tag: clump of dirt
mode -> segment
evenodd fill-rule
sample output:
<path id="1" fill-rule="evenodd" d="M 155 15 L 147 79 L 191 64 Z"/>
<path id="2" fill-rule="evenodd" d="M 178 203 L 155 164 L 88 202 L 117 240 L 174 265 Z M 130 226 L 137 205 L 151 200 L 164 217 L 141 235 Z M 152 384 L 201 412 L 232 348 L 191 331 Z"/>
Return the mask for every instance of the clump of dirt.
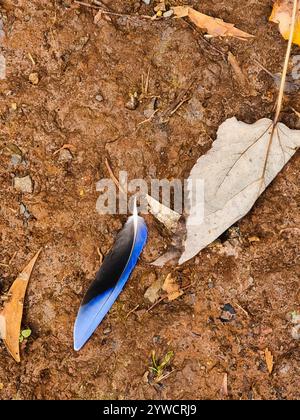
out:
<path id="1" fill-rule="evenodd" d="M 148 264 L 162 253 L 169 241 L 167 234 L 152 217 L 147 216 L 150 237 L 142 259 L 122 294 L 92 338 L 78 354 L 72 350 L 72 326 L 83 294 L 99 266 L 98 248 L 106 254 L 126 216 L 100 216 L 95 209 L 97 194 L 95 185 L 98 180 L 109 176 L 104 161 L 108 158 L 115 172 L 126 170 L 131 178 L 185 178 L 200 155 L 210 148 L 219 124 L 232 115 L 249 123 L 272 114 L 277 92 L 272 78 L 257 63 L 255 59 L 275 74 L 281 71 L 286 45 L 274 24 L 268 23 L 272 2 L 230 0 L 215 2 L 205 0 L 201 2 L 201 11 L 233 23 L 239 28 L 255 35 L 253 40 L 245 42 L 234 39 L 207 39 L 183 20 L 166 19 L 155 21 L 134 17 L 106 16 L 94 23 L 95 10 L 77 5 L 72 0 L 52 2 L 5 0 L 0 9 L 6 35 L 3 48 L 7 69 L 6 80 L 0 80 L 0 204 L 1 219 L 0 288 L 4 293 L 30 257 L 42 246 L 43 251 L 34 271 L 26 297 L 23 324 L 32 330 L 31 336 L 21 345 L 22 361 L 16 365 L 1 344 L 0 371 L 0 399 L 125 399 L 161 398 L 188 399 L 299 399 L 299 346 L 291 334 L 292 325 L 286 315 L 299 309 L 299 188 L 299 155 L 295 156 L 258 201 L 254 209 L 237 226 L 238 235 L 227 235 L 220 243 L 201 252 L 198 257 L 172 272 L 183 287 L 192 283 L 183 296 L 172 302 L 162 302 L 150 311 L 144 293 L 154 280 L 166 277 L 170 269 L 155 269 Z M 151 364 L 152 350 L 161 359 L 169 351 L 174 352 L 170 375 L 160 383 L 149 383 L 145 374 Z M 153 2 L 148 6 L 138 1 L 106 0 L 107 9 L 128 15 L 153 13 Z M 290 108 L 300 109 L 299 93 L 288 95 L 281 119 L 292 128 L 300 128 L 300 122 Z M 251 83 L 251 94 L 243 90 L 234 78 L 226 56 L 231 50 Z M 14 178 L 31 176 L 33 192 L 24 192 L 14 189 Z M 133 95 L 142 93 L 142 77 L 146 80 L 149 71 L 148 94 L 130 109 L 126 105 Z M 236 313 L 227 323 L 220 319 L 225 304 L 230 304 Z M 264 357 L 266 347 L 274 356 L 273 374 L 269 375 Z M 221 392 L 224 373 L 228 373 L 228 397 Z M 172 114 L 180 98 L 188 99 Z M 185 1 L 189 6 L 200 7 L 198 1 Z M 158 112 L 152 116 L 153 98 Z M 66 143 L 69 153 L 58 151 Z M 292 54 L 300 53 L 295 46 Z M 172 0 L 169 4 L 184 4 Z M 126 316 L 138 304 L 137 310 Z"/>

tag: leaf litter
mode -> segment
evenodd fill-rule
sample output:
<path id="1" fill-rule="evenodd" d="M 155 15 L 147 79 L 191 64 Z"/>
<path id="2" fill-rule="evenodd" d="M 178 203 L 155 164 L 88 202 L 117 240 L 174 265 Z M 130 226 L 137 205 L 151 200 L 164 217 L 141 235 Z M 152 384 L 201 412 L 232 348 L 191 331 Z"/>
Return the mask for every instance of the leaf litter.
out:
<path id="1" fill-rule="evenodd" d="M 200 157 L 192 169 L 188 181 L 188 206 L 186 224 L 187 231 L 184 246 L 184 250 L 179 260 L 179 265 L 194 257 L 200 251 L 220 236 L 223 232 L 249 212 L 258 198 L 296 152 L 300 145 L 300 130 L 290 130 L 285 124 L 279 122 L 293 37 L 296 22 L 297 8 L 297 0 L 294 0 L 291 32 L 285 59 L 284 67 L 274 120 L 263 118 L 252 124 L 247 124 L 233 117 L 228 119 L 219 127 L 216 139 L 212 147 L 206 155 Z M 203 206 L 202 201 L 193 203 L 195 179 L 203 179 L 205 187 L 204 210 L 204 217 L 202 221 L 198 219 Z"/>
<path id="2" fill-rule="evenodd" d="M 293 9 L 293 0 L 276 0 L 273 6 L 272 14 L 269 19 L 270 21 L 278 24 L 280 32 L 284 39 L 287 40 L 290 38 L 290 34 L 292 21 Z M 293 39 L 293 42 L 298 45 L 300 45 L 300 2 L 298 8 L 298 17 L 296 23 Z"/>
<path id="3" fill-rule="evenodd" d="M 219 37 L 217 36 L 226 37 L 228 36 L 237 38 L 243 40 L 247 40 L 253 38 L 253 35 L 247 33 L 237 28 L 233 24 L 225 22 L 221 19 L 212 17 L 204 14 L 196 10 L 189 6 L 185 5 L 186 6 L 176 6 L 172 8 L 175 18 L 182 18 L 187 17 L 198 27 L 206 31 L 209 36 L 214 37 Z"/>
<path id="4" fill-rule="evenodd" d="M 274 365 L 274 358 L 271 352 L 267 347 L 265 350 L 265 359 L 269 374 L 272 374 Z"/>
<path id="5" fill-rule="evenodd" d="M 0 313 L 0 335 L 8 351 L 17 362 L 20 362 L 20 355 L 19 348 L 21 324 L 23 312 L 23 307 L 26 290 L 35 264 L 41 251 L 41 248 L 35 255 L 13 283 L 8 292 L 9 299 L 6 302 L 3 309 Z M 28 329 L 21 332 L 25 334 L 24 338 L 28 338 L 30 334 L 28 336 Z"/>

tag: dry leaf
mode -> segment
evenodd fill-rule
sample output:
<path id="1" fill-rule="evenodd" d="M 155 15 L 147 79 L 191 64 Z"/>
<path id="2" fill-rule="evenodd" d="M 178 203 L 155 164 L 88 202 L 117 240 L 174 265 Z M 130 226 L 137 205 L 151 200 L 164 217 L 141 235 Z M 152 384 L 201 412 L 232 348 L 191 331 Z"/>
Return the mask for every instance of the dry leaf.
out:
<path id="1" fill-rule="evenodd" d="M 157 279 L 159 280 L 155 280 L 146 291 L 144 295 L 144 297 L 150 301 L 151 303 L 155 303 L 159 298 L 160 296 L 160 292 L 162 288 L 163 283 L 162 279 Z"/>
<path id="2" fill-rule="evenodd" d="M 176 282 L 172 277 L 171 273 L 169 273 L 166 278 L 162 287 L 162 288 L 167 294 L 168 300 L 171 301 L 172 301 L 183 295 L 183 291 L 181 290 L 179 286 Z"/>
<path id="3" fill-rule="evenodd" d="M 200 251 L 216 239 L 228 228 L 248 213 L 260 195 L 272 181 L 294 154 L 300 145 L 300 131 L 290 129 L 282 123 L 278 123 L 273 130 L 273 122 L 269 119 L 264 118 L 251 125 L 239 121 L 234 117 L 225 121 L 219 128 L 216 139 L 208 153 L 198 159 L 190 174 L 188 185 L 189 198 L 188 215 L 186 223 L 187 234 L 184 246 L 184 251 L 179 261 L 181 264 L 195 256 Z M 204 202 L 193 203 L 193 189 L 197 179 L 202 179 L 205 185 Z M 199 221 L 199 214 L 202 214 L 204 204 L 204 219 Z"/>
<path id="4" fill-rule="evenodd" d="M 94 24 L 97 24 L 102 18 L 103 13 L 102 10 L 99 10 L 94 17 Z"/>
<path id="5" fill-rule="evenodd" d="M 168 263 L 172 261 L 176 261 L 177 262 L 180 256 L 180 252 L 177 248 L 173 247 L 169 247 L 171 248 L 164 254 L 151 263 L 151 265 L 158 267 L 162 267 L 166 265 Z"/>
<path id="6" fill-rule="evenodd" d="M 0 316 L 0 336 L 4 342 L 8 351 L 17 362 L 20 362 L 19 345 L 20 330 L 23 311 L 23 303 L 27 287 L 33 268 L 41 251 L 41 248 L 24 269 L 19 275 L 12 285 L 8 293 L 9 299 L 5 304 Z"/>
<path id="7" fill-rule="evenodd" d="M 147 200 L 150 212 L 162 223 L 170 230 L 172 231 L 176 230 L 177 224 L 180 218 L 180 214 L 167 207 L 152 197 L 150 195 L 146 194 L 146 200 Z"/>
<path id="8" fill-rule="evenodd" d="M 269 19 L 271 22 L 278 23 L 280 32 L 284 39 L 289 40 L 292 19 L 293 7 L 293 0 L 277 0 L 273 7 L 272 13 Z M 299 5 L 299 11 L 295 30 L 294 35 L 293 42 L 298 45 L 300 45 L 300 3 Z"/>
<path id="9" fill-rule="evenodd" d="M 244 88 L 246 92 L 252 95 L 256 94 L 256 90 L 251 87 L 248 79 L 244 73 L 238 61 L 234 55 L 230 52 L 228 54 L 228 61 L 230 64 L 232 68 L 235 75 L 236 79 L 240 85 Z"/>
<path id="10" fill-rule="evenodd" d="M 227 23 L 220 19 L 209 16 L 199 12 L 192 8 L 188 6 L 177 6 L 172 8 L 173 11 L 176 18 L 188 17 L 194 24 L 200 28 L 205 30 L 210 35 L 214 37 L 219 36 L 225 37 L 226 36 L 230 36 L 238 38 L 243 40 L 248 39 L 254 36 L 235 28 L 234 24 Z"/>
<path id="11" fill-rule="evenodd" d="M 253 237 L 249 237 L 248 240 L 250 243 L 256 242 L 260 242 L 260 238 L 256 236 L 251 236 Z"/>
<path id="12" fill-rule="evenodd" d="M 267 367 L 270 374 L 272 374 L 274 363 L 274 359 L 272 354 L 267 347 L 265 350 L 265 358 Z"/>

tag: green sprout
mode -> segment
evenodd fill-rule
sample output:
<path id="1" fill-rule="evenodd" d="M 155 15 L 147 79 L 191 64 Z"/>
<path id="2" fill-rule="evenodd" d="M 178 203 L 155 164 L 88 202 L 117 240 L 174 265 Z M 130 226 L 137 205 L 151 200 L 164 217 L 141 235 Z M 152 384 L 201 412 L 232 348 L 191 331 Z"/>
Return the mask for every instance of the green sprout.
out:
<path id="1" fill-rule="evenodd" d="M 150 371 L 154 373 L 156 377 L 156 380 L 159 381 L 164 375 L 165 368 L 168 366 L 171 360 L 174 356 L 174 352 L 172 351 L 167 352 L 165 356 L 164 356 L 160 362 L 157 358 L 154 349 L 151 354 L 152 365 L 153 366 L 149 367 Z"/>
<path id="2" fill-rule="evenodd" d="M 30 328 L 29 328 L 22 330 L 19 338 L 19 342 L 22 343 L 24 340 L 25 339 L 29 338 L 32 332 Z"/>

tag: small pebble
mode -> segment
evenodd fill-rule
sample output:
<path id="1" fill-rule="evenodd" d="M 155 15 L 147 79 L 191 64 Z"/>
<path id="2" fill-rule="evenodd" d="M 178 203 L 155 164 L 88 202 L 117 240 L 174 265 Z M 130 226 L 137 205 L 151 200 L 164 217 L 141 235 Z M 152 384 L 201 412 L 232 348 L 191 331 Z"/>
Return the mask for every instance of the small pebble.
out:
<path id="1" fill-rule="evenodd" d="M 142 0 L 144 4 L 149 5 L 151 2 L 151 0 Z"/>
<path id="2" fill-rule="evenodd" d="M 231 304 L 226 303 L 222 309 L 222 314 L 221 312 L 220 320 L 225 323 L 231 322 L 231 321 L 235 319 L 236 313 L 235 309 L 234 309 Z"/>
<path id="3" fill-rule="evenodd" d="M 294 324 L 300 324 L 300 314 L 295 311 L 291 313 L 291 322 Z"/>
<path id="4" fill-rule="evenodd" d="M 18 166 L 22 161 L 22 156 L 21 156 L 18 154 L 13 154 L 11 157 L 11 165 L 14 166 Z"/>
<path id="5" fill-rule="evenodd" d="M 163 17 L 166 18 L 170 18 L 174 13 L 175 12 L 171 9 L 163 13 Z"/>
<path id="6" fill-rule="evenodd" d="M 67 149 L 62 149 L 61 151 L 60 149 L 59 156 L 58 160 L 61 162 L 68 162 L 72 160 L 73 158 L 73 156 L 71 152 Z"/>
<path id="7" fill-rule="evenodd" d="M 296 340 L 299 340 L 300 338 L 300 324 L 299 324 L 295 326 L 294 326 L 291 331 L 292 338 Z"/>
<path id="8" fill-rule="evenodd" d="M 103 334 L 106 335 L 108 335 L 112 330 L 110 326 L 106 327 L 103 331 Z"/>
<path id="9" fill-rule="evenodd" d="M 37 85 L 39 82 L 39 77 L 38 73 L 34 72 L 35 73 L 30 73 L 29 78 L 30 83 L 34 85 Z"/>
<path id="10" fill-rule="evenodd" d="M 95 97 L 96 101 L 101 102 L 104 100 L 103 96 L 101 94 L 97 94 Z"/>
<path id="11" fill-rule="evenodd" d="M 33 191 L 33 182 L 30 176 L 28 175 L 24 177 L 15 177 L 14 180 L 14 188 L 18 191 L 24 193 L 32 193 Z"/>
<path id="12" fill-rule="evenodd" d="M 31 215 L 27 208 L 25 204 L 21 203 L 20 202 L 20 207 L 19 209 L 20 213 L 25 219 L 29 219 L 31 216 Z"/>
<path id="13" fill-rule="evenodd" d="M 130 94 L 130 97 L 128 101 L 126 102 L 125 107 L 130 110 L 134 110 L 138 107 L 139 103 L 136 92 L 135 94 Z"/>

